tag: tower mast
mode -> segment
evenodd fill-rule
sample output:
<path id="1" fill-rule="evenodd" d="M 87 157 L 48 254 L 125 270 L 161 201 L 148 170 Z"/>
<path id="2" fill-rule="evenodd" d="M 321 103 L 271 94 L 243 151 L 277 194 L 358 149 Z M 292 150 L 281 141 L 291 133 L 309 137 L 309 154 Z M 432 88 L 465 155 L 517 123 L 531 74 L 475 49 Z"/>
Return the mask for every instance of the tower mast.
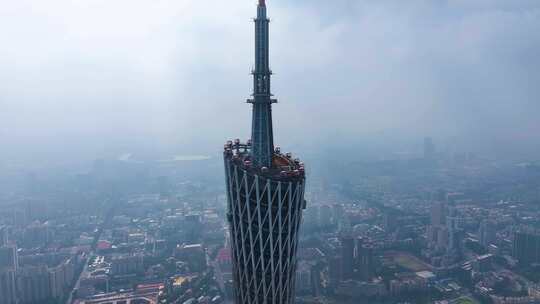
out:
<path id="1" fill-rule="evenodd" d="M 252 72 L 253 76 L 253 89 L 252 98 L 247 101 L 253 105 L 252 120 L 252 132 L 251 136 L 252 142 L 252 147 L 251 154 L 253 161 L 256 166 L 272 168 L 272 156 L 274 152 L 272 116 L 272 112 L 271 105 L 278 100 L 272 99 L 271 88 L 271 71 L 269 65 L 269 20 L 267 17 L 265 0 L 259 0 L 255 22 L 255 68 Z"/>

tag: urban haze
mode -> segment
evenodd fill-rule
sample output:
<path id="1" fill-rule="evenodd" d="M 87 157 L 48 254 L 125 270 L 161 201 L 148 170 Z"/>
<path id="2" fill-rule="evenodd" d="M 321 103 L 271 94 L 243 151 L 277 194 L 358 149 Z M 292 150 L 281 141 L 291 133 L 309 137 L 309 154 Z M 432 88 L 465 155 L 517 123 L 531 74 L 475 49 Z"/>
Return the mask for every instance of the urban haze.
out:
<path id="1" fill-rule="evenodd" d="M 16 0 L 0 5 L 0 304 L 169 304 L 265 304 L 540 303 L 540 34 L 540 2 L 535 0 L 434 0 L 430 1 L 304 0 L 198 0 Z"/>

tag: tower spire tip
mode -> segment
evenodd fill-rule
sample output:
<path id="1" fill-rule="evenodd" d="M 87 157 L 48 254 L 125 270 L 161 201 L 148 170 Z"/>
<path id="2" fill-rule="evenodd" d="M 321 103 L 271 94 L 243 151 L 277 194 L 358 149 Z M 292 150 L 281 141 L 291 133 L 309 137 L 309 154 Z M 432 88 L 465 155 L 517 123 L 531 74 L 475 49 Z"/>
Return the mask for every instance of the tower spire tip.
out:
<path id="1" fill-rule="evenodd" d="M 266 6 L 265 1 L 266 0 L 259 0 L 259 6 Z"/>

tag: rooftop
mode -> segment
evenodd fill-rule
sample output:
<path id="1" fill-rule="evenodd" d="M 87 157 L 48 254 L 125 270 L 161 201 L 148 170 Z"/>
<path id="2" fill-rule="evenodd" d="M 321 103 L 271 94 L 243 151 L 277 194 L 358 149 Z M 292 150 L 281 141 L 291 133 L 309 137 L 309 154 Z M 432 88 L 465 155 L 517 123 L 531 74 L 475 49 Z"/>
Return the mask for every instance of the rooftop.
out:
<path id="1" fill-rule="evenodd" d="M 419 271 L 421 272 L 417 272 L 416 275 L 424 279 L 433 279 L 437 276 L 432 272 L 430 271 Z"/>

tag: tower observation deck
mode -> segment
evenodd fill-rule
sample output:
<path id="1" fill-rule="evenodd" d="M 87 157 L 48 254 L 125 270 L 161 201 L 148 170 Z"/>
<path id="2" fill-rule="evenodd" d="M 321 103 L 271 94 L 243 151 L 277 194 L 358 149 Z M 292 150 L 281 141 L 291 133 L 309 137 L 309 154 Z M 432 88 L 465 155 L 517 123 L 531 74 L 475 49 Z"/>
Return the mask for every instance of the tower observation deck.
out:
<path id="1" fill-rule="evenodd" d="M 282 153 L 280 148 L 273 145 L 272 104 L 277 102 L 271 93 L 271 71 L 269 67 L 269 24 L 265 0 L 259 0 L 255 22 L 255 67 L 253 71 L 253 87 L 252 98 L 247 100 L 252 106 L 252 127 L 251 138 L 243 144 L 239 139 L 228 141 L 224 147 L 224 157 L 228 206 L 227 218 L 229 223 L 233 266 L 235 304 L 292 304 L 294 300 L 296 257 L 298 242 L 298 231 L 300 227 L 302 212 L 306 205 L 304 198 L 305 182 L 305 172 L 304 165 L 299 159 L 293 158 L 291 153 Z"/>

